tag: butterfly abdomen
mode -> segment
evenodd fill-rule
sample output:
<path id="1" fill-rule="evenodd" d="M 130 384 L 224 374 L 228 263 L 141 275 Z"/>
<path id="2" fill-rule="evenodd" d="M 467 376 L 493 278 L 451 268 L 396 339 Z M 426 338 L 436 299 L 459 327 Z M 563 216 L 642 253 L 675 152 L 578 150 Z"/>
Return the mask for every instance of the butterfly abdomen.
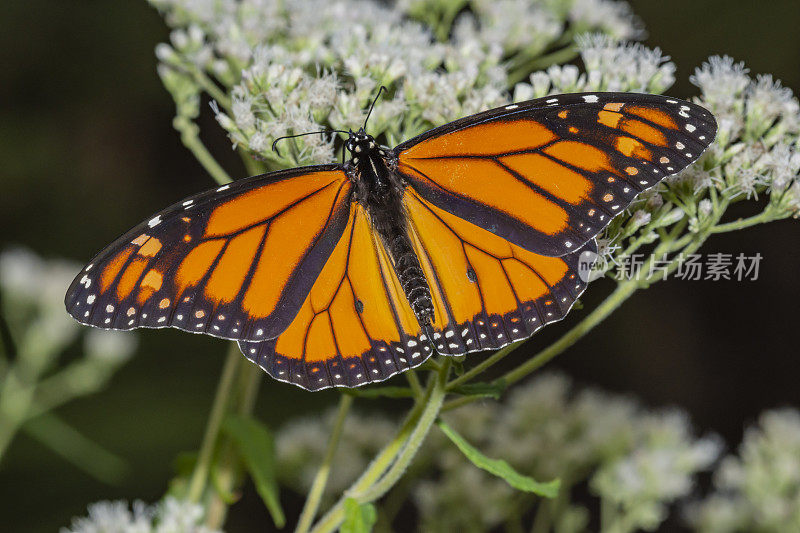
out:
<path id="1" fill-rule="evenodd" d="M 417 257 L 406 234 L 397 233 L 392 238 L 389 248 L 391 254 L 394 259 L 394 267 L 406 298 L 420 323 L 424 325 L 428 324 L 433 315 L 433 304 L 429 286 Z"/>
<path id="2" fill-rule="evenodd" d="M 429 286 L 418 258 L 410 241 L 405 212 L 402 207 L 400 194 L 393 188 L 388 188 L 379 195 L 371 195 L 368 205 L 371 216 L 373 227 L 382 240 L 405 296 L 414 313 L 421 325 L 428 325 L 433 315 L 433 304 Z"/>
<path id="3" fill-rule="evenodd" d="M 369 213 L 374 231 L 379 235 L 388 254 L 406 299 L 420 324 L 424 327 L 431 323 L 434 312 L 431 292 L 421 265 L 410 240 L 407 219 L 402 200 L 402 184 L 389 168 L 382 152 L 375 145 L 371 137 L 366 136 L 353 145 L 353 151 L 360 155 L 352 160 L 358 169 L 359 197 L 366 206 Z"/>

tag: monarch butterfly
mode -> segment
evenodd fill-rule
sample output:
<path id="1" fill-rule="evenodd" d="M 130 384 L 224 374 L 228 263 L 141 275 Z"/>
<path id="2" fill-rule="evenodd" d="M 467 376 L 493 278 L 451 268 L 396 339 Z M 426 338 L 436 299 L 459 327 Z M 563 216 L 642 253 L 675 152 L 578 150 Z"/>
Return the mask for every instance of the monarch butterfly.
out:
<path id="1" fill-rule="evenodd" d="M 714 116 L 699 105 L 662 96 L 620 93 L 589 93 L 554 96 L 503 106 L 428 131 L 391 149 L 379 145 L 363 128 L 350 134 L 344 145 L 351 157 L 347 162 L 289 169 L 243 179 L 180 201 L 129 231 L 95 257 L 76 277 L 66 295 L 66 309 L 78 322 L 103 328 L 172 327 L 238 341 L 243 354 L 275 378 L 311 390 L 335 386 L 353 387 L 381 380 L 422 363 L 435 352 L 451 355 L 498 348 L 531 335 L 541 326 L 562 319 L 587 285 L 577 271 L 580 253 L 596 251 L 594 236 L 630 204 L 637 194 L 689 165 L 711 144 L 717 132 Z"/>

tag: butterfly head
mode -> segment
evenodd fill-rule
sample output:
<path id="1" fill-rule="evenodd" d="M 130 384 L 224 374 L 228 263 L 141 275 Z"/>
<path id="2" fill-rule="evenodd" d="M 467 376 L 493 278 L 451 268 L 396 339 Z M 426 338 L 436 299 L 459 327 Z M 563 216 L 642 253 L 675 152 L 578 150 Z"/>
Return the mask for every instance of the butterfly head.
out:
<path id="1" fill-rule="evenodd" d="M 363 127 L 356 132 L 349 130 L 349 137 L 345 144 L 346 149 L 351 152 L 354 158 L 358 158 L 368 154 L 376 149 L 377 145 L 374 139 L 371 135 L 367 134 Z"/>

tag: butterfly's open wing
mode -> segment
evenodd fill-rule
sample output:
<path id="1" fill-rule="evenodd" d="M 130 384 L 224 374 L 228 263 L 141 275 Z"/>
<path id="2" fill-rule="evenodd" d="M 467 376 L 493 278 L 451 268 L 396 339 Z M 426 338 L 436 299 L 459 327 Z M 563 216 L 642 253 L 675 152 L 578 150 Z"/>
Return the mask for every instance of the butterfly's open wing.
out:
<path id="1" fill-rule="evenodd" d="M 704 151 L 716 136 L 716 122 L 708 111 L 692 103 L 655 95 L 615 93 L 561 95 L 510 105 L 465 118 L 427 132 L 396 147 L 397 170 L 423 198 L 435 206 L 496 234 L 530 251 L 549 256 L 560 256 L 578 249 L 593 237 L 640 192 L 686 167 Z"/>
<path id="2" fill-rule="evenodd" d="M 405 194 L 404 201 L 409 217 L 414 246 L 430 286 L 435 312 L 433 342 L 439 354 L 457 355 L 487 349 L 495 349 L 528 337 L 545 324 L 562 319 L 586 287 L 585 275 L 595 258 L 596 246 L 593 239 L 580 250 L 558 257 L 551 257 L 535 254 L 434 205 L 409 188 Z M 578 263 L 584 260 L 584 270 Z"/>
<path id="3" fill-rule="evenodd" d="M 258 339 L 275 337 L 286 328 L 297 313 L 331 252 L 340 238 L 347 222 L 352 184 L 338 164 L 287 170 L 241 180 L 179 202 L 128 232 L 94 258 L 74 280 L 66 295 L 67 311 L 80 322 L 104 328 L 127 329 L 138 327 L 175 327 L 188 331 L 235 339 Z"/>
<path id="4" fill-rule="evenodd" d="M 240 342 L 240 347 L 245 355 L 276 379 L 293 383 L 312 391 L 332 386 L 357 386 L 374 381 L 380 381 L 400 371 L 419 365 L 432 354 L 432 350 L 405 296 L 378 235 L 373 231 L 367 214 L 360 204 L 354 203 L 343 236 L 332 253 L 294 320 L 279 337 L 261 342 Z"/>

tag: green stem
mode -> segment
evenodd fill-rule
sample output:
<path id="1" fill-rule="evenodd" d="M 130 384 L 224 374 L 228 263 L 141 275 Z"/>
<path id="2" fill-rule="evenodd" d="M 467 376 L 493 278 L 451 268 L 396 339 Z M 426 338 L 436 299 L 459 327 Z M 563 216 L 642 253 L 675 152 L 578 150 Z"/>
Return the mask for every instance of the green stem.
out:
<path id="1" fill-rule="evenodd" d="M 531 529 L 531 533 L 545 533 L 551 530 L 553 524 L 559 518 L 563 511 L 564 506 L 569 502 L 570 490 L 570 480 L 562 477 L 562 482 L 558 494 L 555 499 L 546 499 L 540 498 Z"/>
<path id="2" fill-rule="evenodd" d="M 423 394 L 423 390 L 418 378 L 414 369 L 410 369 L 404 373 L 411 389 L 413 392 L 415 399 L 419 400 Z"/>
<path id="3" fill-rule="evenodd" d="M 239 455 L 229 438 L 223 438 L 217 447 L 218 451 L 214 455 L 219 458 L 214 465 L 214 470 L 211 474 L 215 482 L 215 490 L 210 494 L 207 505 L 206 526 L 213 530 L 220 529 L 224 522 L 231 500 L 230 495 L 234 493 L 234 489 L 240 482 L 243 471 Z M 241 364 L 239 368 L 238 381 L 233 390 L 238 392 L 230 402 L 234 405 L 228 411 L 233 411 L 240 416 L 248 416 L 252 412 L 259 387 L 262 382 L 263 374 L 260 368 L 253 364 Z M 235 350 L 241 360 L 241 355 Z"/>
<path id="4" fill-rule="evenodd" d="M 231 111 L 231 100 L 223 90 L 210 78 L 204 72 L 193 66 L 191 74 L 196 83 L 201 87 L 215 100 L 227 110 Z"/>
<path id="5" fill-rule="evenodd" d="M 408 441 L 392 466 L 380 480 L 368 489 L 362 492 L 350 495 L 362 503 L 372 502 L 380 498 L 396 484 L 405 472 L 408 466 L 415 456 L 440 412 L 446 393 L 446 381 L 451 363 L 447 358 L 439 372 L 431 377 L 434 381 L 434 386 L 426 401 L 426 405 L 414 430 L 409 437 Z"/>
<path id="6" fill-rule="evenodd" d="M 225 170 L 218 163 L 206 148 L 199 137 L 199 127 L 191 120 L 187 117 L 181 116 L 176 116 L 173 120 L 173 125 L 180 134 L 182 143 L 186 146 L 209 174 L 218 184 L 223 185 L 231 182 L 232 180 Z"/>
<path id="7" fill-rule="evenodd" d="M 214 466 L 214 478 L 217 489 L 209 497 L 207 505 L 206 526 L 212 529 L 219 529 L 225 520 L 229 504 L 228 497 L 241 480 L 242 468 L 239 457 L 232 443 L 226 439 L 218 444 L 212 441 L 209 462 L 216 456 L 217 460 Z M 260 368 L 256 365 L 244 364 L 239 366 L 238 379 L 234 376 L 238 372 L 234 367 L 233 375 L 227 377 L 224 371 L 220 381 L 220 390 L 225 381 L 236 382 L 235 386 L 228 383 L 226 394 L 232 398 L 227 404 L 234 405 L 229 410 L 234 411 L 241 416 L 248 416 L 252 411 L 263 376 Z M 235 343 L 232 343 L 227 364 L 231 357 L 240 362 L 242 357 Z M 243 151 L 239 151 L 244 164 L 249 169 L 252 162 Z M 211 468 L 210 463 L 206 467 L 205 479 L 207 479 Z M 202 446 L 207 444 L 205 439 Z M 226 173 L 225 178 L 230 181 Z M 215 431 L 219 433 L 219 426 Z"/>
<path id="8" fill-rule="evenodd" d="M 379 453 L 357 481 L 351 486 L 311 531 L 315 533 L 326 533 L 334 531 L 344 519 L 344 501 L 349 497 L 357 498 L 362 502 L 372 501 L 366 497 L 378 497 L 391 487 L 389 480 L 397 481 L 414 456 L 425 436 L 438 415 L 444 398 L 446 381 L 450 366 L 449 361 L 445 358 L 437 373 L 431 376 L 424 400 L 416 403 L 392 441 Z"/>
<path id="9" fill-rule="evenodd" d="M 229 404 L 237 371 L 242 361 L 242 357 L 235 343 L 231 343 L 226 358 L 219 384 L 216 393 L 196 464 L 188 486 L 187 497 L 190 501 L 199 501 L 206 487 L 212 460 L 218 439 L 222 422 L 227 408 Z"/>
<path id="10" fill-rule="evenodd" d="M 295 530 L 296 533 L 306 533 L 311 526 L 318 509 L 328 478 L 344 425 L 345 420 L 354 398 L 343 393 L 340 397 L 339 407 L 326 452 L 322 464 L 316 474 Z"/>
<path id="11" fill-rule="evenodd" d="M 422 410 L 423 402 L 419 402 L 409 413 L 406 420 L 390 443 L 380 451 L 357 481 L 353 483 L 346 493 L 361 490 L 368 487 L 386 471 L 396 456 L 398 452 L 405 443 L 418 420 Z M 344 518 L 344 496 L 328 511 L 312 530 L 312 533 L 318 533 L 322 531 L 333 531 Z"/>
<path id="12" fill-rule="evenodd" d="M 264 373 L 262 369 L 257 365 L 253 364 L 245 364 L 241 369 L 241 383 L 240 388 L 242 391 L 236 410 L 238 415 L 242 416 L 246 416 L 252 413 L 261 383 L 263 383 Z"/>
<path id="13" fill-rule="evenodd" d="M 764 211 L 757 215 L 750 217 L 714 226 L 710 231 L 712 233 L 721 233 L 734 231 L 773 221 L 783 217 L 776 215 L 768 206 Z"/>

